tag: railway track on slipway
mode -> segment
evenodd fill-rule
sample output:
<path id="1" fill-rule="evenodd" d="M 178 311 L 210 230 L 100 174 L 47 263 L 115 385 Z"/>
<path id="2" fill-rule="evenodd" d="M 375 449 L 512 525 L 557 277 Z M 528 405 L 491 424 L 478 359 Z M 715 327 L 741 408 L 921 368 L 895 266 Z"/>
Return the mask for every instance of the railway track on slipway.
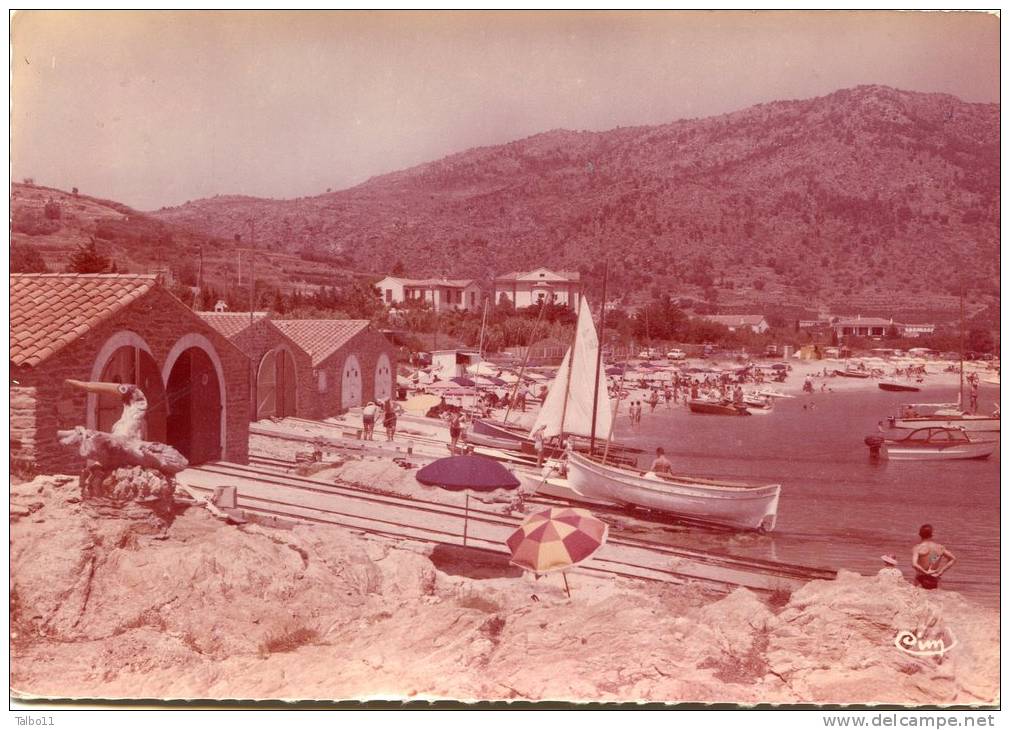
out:
<path id="1" fill-rule="evenodd" d="M 247 465 L 219 462 L 185 470 L 176 479 L 202 494 L 211 494 L 216 487 L 230 485 L 237 488 L 239 510 L 289 521 L 335 526 L 379 537 L 460 547 L 464 528 L 464 510 L 462 506 L 383 493 L 342 482 L 325 482 L 286 473 L 293 462 L 256 456 L 257 464 Z M 672 583 L 697 582 L 719 590 L 741 585 L 759 591 L 791 589 L 810 579 L 834 577 L 828 570 L 686 550 L 623 536 L 615 532 L 592 560 L 573 571 L 596 575 L 609 575 Z M 505 540 L 518 526 L 522 519 L 478 507 L 471 507 L 467 524 L 467 547 L 508 556 Z"/>

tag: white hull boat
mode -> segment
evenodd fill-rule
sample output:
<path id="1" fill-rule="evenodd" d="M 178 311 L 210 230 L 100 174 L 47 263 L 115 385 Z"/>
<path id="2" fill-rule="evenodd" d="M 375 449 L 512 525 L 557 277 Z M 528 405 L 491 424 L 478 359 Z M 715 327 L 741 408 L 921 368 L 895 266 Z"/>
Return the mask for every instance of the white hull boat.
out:
<path id="1" fill-rule="evenodd" d="M 955 429 L 961 429 L 971 432 L 1000 432 L 1000 417 L 964 414 L 945 416 L 934 414 L 929 416 L 894 418 L 892 427 L 902 429 L 942 428 Z"/>
<path id="2" fill-rule="evenodd" d="M 586 498 L 645 508 L 697 520 L 731 527 L 769 532 L 775 528 L 781 484 L 756 485 L 683 477 L 665 477 L 650 473 L 644 476 L 638 472 L 599 463 L 575 452 L 568 459 L 568 482 L 572 489 Z"/>
<path id="3" fill-rule="evenodd" d="M 886 438 L 880 435 L 874 435 L 866 438 L 865 442 L 873 455 L 883 456 L 891 460 L 905 460 L 928 461 L 983 459 L 990 456 L 998 444 L 998 439 L 982 439 L 977 436 L 972 436 L 960 428 L 934 427 L 926 427 L 915 430 L 900 438 Z"/>

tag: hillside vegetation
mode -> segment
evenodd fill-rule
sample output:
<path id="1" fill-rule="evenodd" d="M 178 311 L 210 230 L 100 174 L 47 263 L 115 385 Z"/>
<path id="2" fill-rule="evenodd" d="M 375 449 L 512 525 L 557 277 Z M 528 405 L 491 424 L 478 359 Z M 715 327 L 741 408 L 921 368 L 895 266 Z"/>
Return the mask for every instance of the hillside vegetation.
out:
<path id="1" fill-rule="evenodd" d="M 254 256 L 248 238 L 249 226 L 224 238 L 164 221 L 120 203 L 25 182 L 12 184 L 10 251 L 12 272 L 67 272 L 76 253 L 94 243 L 96 253 L 121 273 L 166 273 L 175 293 L 189 304 L 185 287 L 195 288 L 198 282 L 202 254 L 204 290 L 212 306 L 217 297 L 227 300 L 233 309 L 248 309 L 250 274 L 257 278 L 258 306 L 268 306 L 271 299 L 261 296 L 278 290 L 313 295 L 327 287 L 344 286 L 361 277 L 335 264 L 336 259 L 322 255 L 303 257 L 256 247 Z"/>
<path id="2" fill-rule="evenodd" d="M 503 145 L 474 149 L 431 163 L 376 178 L 347 190 L 292 201 L 220 196 L 150 213 L 157 220 L 228 241 L 255 219 L 258 243 L 270 251 L 334 257 L 348 269 L 382 276 L 399 264 L 411 275 L 491 278 L 493 274 L 540 265 L 582 271 L 592 287 L 600 283 L 605 259 L 613 262 L 610 285 L 636 303 L 663 292 L 726 311 L 762 308 L 891 314 L 912 319 L 954 314 L 962 280 L 973 309 L 992 303 L 999 293 L 999 105 L 967 103 L 947 95 L 908 92 L 868 85 L 809 100 L 772 102 L 716 117 L 600 132 L 552 131 Z"/>

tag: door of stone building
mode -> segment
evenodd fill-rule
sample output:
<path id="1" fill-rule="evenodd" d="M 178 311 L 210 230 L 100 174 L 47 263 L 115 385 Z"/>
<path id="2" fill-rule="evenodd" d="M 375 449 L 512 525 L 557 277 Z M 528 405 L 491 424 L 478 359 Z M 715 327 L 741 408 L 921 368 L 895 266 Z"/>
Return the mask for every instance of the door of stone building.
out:
<path id="1" fill-rule="evenodd" d="M 341 390 L 341 409 L 345 410 L 362 405 L 362 377 L 360 365 L 358 359 L 355 355 L 348 355 L 344 363 Z"/>

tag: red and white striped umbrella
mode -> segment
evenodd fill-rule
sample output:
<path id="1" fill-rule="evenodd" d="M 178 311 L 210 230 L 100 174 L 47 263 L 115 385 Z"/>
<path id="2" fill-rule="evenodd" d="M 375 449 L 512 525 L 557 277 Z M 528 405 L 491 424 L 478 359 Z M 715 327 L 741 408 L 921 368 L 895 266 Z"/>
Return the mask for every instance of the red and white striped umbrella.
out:
<path id="1" fill-rule="evenodd" d="M 535 513 L 528 517 L 506 541 L 512 554 L 511 563 L 538 574 L 558 570 L 564 570 L 587 560 L 605 543 L 608 533 L 608 525 L 583 508 L 550 508 Z"/>

